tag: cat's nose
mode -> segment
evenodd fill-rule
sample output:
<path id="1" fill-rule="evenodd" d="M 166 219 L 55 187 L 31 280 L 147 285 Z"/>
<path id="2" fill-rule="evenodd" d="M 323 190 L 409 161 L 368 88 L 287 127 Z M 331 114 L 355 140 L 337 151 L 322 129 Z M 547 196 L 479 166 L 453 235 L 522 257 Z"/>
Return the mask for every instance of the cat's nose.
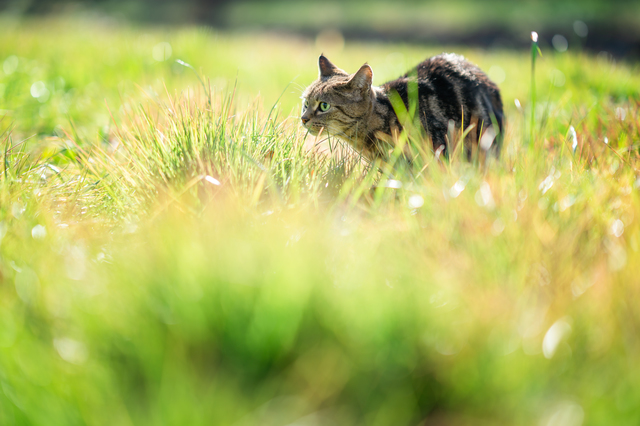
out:
<path id="1" fill-rule="evenodd" d="M 303 124 L 306 124 L 309 120 L 309 118 L 303 117 L 302 116 L 301 120 Z"/>

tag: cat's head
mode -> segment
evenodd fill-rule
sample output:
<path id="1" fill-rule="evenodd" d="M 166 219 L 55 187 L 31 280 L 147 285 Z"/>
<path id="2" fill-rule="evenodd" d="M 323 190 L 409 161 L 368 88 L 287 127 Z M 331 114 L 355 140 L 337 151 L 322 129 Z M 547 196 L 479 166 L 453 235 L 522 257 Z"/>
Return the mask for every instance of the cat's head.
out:
<path id="1" fill-rule="evenodd" d="M 302 97 L 302 111 L 301 120 L 304 127 L 308 129 L 310 133 L 316 135 L 324 128 L 323 133 L 328 133 L 336 136 L 348 138 L 355 137 L 358 130 L 366 129 L 366 121 L 371 110 L 373 99 L 372 83 L 373 73 L 371 67 L 365 63 L 356 73 L 350 74 L 332 64 L 325 56 L 321 55 L 318 62 L 319 68 L 319 78 L 305 90 Z"/>

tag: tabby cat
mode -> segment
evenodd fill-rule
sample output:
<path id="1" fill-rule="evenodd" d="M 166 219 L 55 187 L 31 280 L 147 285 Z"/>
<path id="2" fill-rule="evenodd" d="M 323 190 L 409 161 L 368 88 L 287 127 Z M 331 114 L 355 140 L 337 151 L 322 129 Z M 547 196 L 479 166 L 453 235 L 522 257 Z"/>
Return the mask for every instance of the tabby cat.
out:
<path id="1" fill-rule="evenodd" d="M 303 92 L 302 124 L 312 135 L 327 134 L 344 140 L 370 160 L 386 156 L 390 145 L 402 126 L 392 106 L 393 96 L 403 101 L 405 108 L 409 108 L 409 93 L 417 81 L 417 116 L 432 141 L 434 151 L 448 155 L 451 130 L 472 127 L 466 137 L 464 146 L 469 159 L 471 155 L 471 146 L 478 143 L 485 131 L 489 137 L 482 140 L 481 144 L 485 150 L 490 146 L 495 154 L 499 154 L 504 117 L 502 103 L 498 87 L 476 66 L 468 62 L 461 56 L 453 54 L 442 54 L 427 59 L 403 76 L 378 87 L 372 85 L 373 71 L 366 62 L 355 74 L 350 74 L 332 64 L 323 54 L 319 58 L 319 77 Z M 491 136 L 499 134 L 494 143 Z M 494 122 L 498 127 L 498 132 L 493 129 Z"/>

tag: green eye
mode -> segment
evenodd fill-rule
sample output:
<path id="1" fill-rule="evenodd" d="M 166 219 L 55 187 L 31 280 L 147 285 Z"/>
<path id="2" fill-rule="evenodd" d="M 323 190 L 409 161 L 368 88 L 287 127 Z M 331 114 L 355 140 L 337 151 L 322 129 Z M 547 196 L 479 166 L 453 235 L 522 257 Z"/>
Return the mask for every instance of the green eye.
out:
<path id="1" fill-rule="evenodd" d="M 322 112 L 326 112 L 330 107 L 330 104 L 326 102 L 321 102 L 319 106 L 319 107 Z"/>
<path id="2" fill-rule="evenodd" d="M 309 103 L 307 99 L 304 99 L 303 102 L 303 108 L 306 110 L 308 107 Z"/>

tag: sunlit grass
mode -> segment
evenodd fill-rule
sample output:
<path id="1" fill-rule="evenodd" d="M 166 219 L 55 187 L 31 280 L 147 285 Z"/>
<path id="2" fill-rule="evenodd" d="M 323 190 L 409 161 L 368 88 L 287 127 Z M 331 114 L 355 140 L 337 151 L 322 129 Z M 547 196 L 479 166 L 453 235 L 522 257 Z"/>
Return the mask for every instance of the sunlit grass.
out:
<path id="1" fill-rule="evenodd" d="M 0 424 L 190 424 L 413 425 L 417 424 L 634 425 L 639 422 L 640 320 L 635 304 L 640 269 L 639 81 L 636 67 L 581 55 L 546 55 L 536 63 L 539 109 L 535 111 L 536 139 L 533 150 L 524 149 L 530 67 L 526 53 L 463 51 L 485 69 L 501 66 L 508 124 L 502 158 L 486 168 L 467 163 L 459 155 L 444 163 L 426 152 L 415 163 L 413 172 L 367 165 L 347 153 L 317 154 L 294 116 L 299 94 L 292 85 L 272 108 L 291 79 L 302 85 L 315 78 L 316 47 L 302 40 L 211 33 L 205 30 L 98 30 L 89 35 L 82 25 L 44 37 L 45 28 L 61 28 L 51 21 L 43 30 L 28 23 L 0 36 L 0 62 L 16 54 L 19 69 L 0 76 L 8 96 L 0 97 L 5 117 L 0 171 Z M 338 51 L 330 58 L 349 71 L 369 59 L 378 83 L 398 75 L 398 60 L 410 66 L 437 49 L 361 44 Z M 168 62 L 153 62 L 153 47 L 169 40 L 173 58 L 184 59 L 202 73 L 203 86 L 191 69 Z M 120 50 L 118 65 L 106 67 L 99 61 L 107 45 Z M 45 81 L 50 97 L 42 103 L 30 93 L 35 81 Z M 577 147 L 568 139 L 569 125 L 575 128 Z M 63 114 L 58 104 L 66 99 L 73 105 Z"/>

